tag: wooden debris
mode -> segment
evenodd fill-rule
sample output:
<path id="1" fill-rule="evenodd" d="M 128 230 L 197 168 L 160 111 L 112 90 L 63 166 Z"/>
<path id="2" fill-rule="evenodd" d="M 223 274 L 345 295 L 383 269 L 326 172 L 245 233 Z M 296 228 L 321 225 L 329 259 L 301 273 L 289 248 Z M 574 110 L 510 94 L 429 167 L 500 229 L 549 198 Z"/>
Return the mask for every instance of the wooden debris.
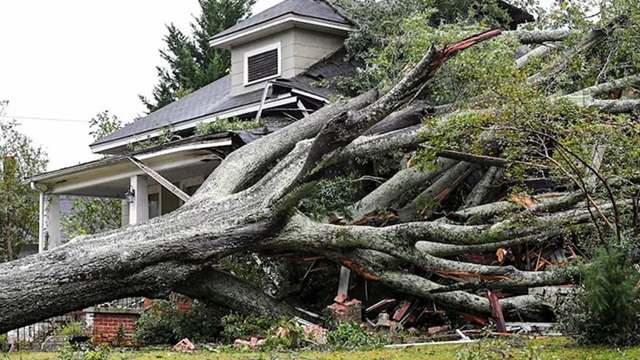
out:
<path id="1" fill-rule="evenodd" d="M 189 339 L 185 338 L 181 340 L 177 343 L 177 344 L 173 346 L 172 350 L 176 352 L 180 352 L 191 353 L 195 351 L 195 347 L 192 342 Z"/>
<path id="2" fill-rule="evenodd" d="M 377 303 L 365 309 L 365 313 L 368 313 L 375 310 L 379 309 L 386 306 L 387 305 L 393 303 L 397 302 L 396 301 L 395 299 L 383 299 Z"/>
<path id="3" fill-rule="evenodd" d="M 318 314 L 312 312 L 299 307 L 295 307 L 296 310 L 300 311 L 300 312 L 305 314 L 310 317 L 317 319 L 322 319 L 322 317 Z"/>
<path id="4" fill-rule="evenodd" d="M 409 309 L 411 305 L 411 302 L 407 301 L 403 301 L 395 312 L 393 316 L 393 320 L 396 321 L 401 321 L 404 317 Z"/>
<path id="5" fill-rule="evenodd" d="M 430 327 L 427 329 L 427 333 L 431 336 L 435 335 L 436 334 L 448 331 L 452 330 L 450 329 L 452 328 L 448 325 L 444 325 L 442 326 L 436 326 Z"/>
<path id="6" fill-rule="evenodd" d="M 501 264 L 503 264 L 506 258 L 507 254 L 507 250 L 504 249 L 504 248 L 500 248 L 496 251 L 496 255 L 497 261 Z"/>
<path id="7" fill-rule="evenodd" d="M 327 343 L 327 330 L 321 326 L 313 324 L 309 324 L 302 327 L 306 338 L 310 339 L 316 343 L 322 345 Z"/>
<path id="8" fill-rule="evenodd" d="M 492 316 L 496 322 L 496 328 L 499 333 L 506 333 L 506 327 L 501 305 L 498 296 L 494 293 L 487 289 L 487 294 L 492 312 Z"/>
<path id="9" fill-rule="evenodd" d="M 241 339 L 236 339 L 234 342 L 234 347 L 239 349 L 247 347 L 254 351 L 259 347 L 265 344 L 266 343 L 266 339 L 259 339 L 255 337 L 251 337 L 249 341 Z"/>
<path id="10" fill-rule="evenodd" d="M 463 313 L 463 319 L 465 322 L 475 324 L 481 326 L 485 326 L 489 320 L 485 317 L 483 317 L 478 315 L 465 313 L 464 315 Z"/>
<path id="11" fill-rule="evenodd" d="M 397 322 L 390 319 L 389 314 L 388 314 L 384 311 L 379 314 L 378 315 L 378 320 L 375 325 L 375 327 L 380 328 L 386 328 L 390 330 L 390 331 L 394 331 L 398 328 L 398 324 Z"/>

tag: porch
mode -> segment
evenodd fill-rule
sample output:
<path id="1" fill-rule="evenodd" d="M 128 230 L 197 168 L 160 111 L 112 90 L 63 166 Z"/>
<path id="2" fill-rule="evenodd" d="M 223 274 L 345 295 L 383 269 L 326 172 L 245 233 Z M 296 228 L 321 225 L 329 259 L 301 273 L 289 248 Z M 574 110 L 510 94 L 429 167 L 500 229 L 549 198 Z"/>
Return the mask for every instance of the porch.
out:
<path id="1" fill-rule="evenodd" d="M 122 226 L 142 223 L 152 218 L 169 213 L 180 207 L 186 198 L 194 193 L 208 176 L 234 147 L 240 145 L 233 134 L 227 132 L 182 140 L 124 155 L 114 156 L 42 174 L 29 179 L 32 188 L 39 193 L 40 200 L 39 217 L 39 252 L 52 249 L 63 244 L 61 221 L 65 211 L 61 208 L 61 198 L 67 195 L 120 199 L 122 203 Z"/>

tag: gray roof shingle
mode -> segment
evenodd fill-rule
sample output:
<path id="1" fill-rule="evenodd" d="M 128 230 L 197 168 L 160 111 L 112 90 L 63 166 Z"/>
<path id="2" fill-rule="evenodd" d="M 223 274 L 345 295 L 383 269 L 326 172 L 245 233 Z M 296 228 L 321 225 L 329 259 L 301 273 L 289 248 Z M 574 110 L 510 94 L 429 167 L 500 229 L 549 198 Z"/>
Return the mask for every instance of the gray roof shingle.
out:
<path id="1" fill-rule="evenodd" d="M 351 25 L 351 22 L 323 0 L 286 0 L 241 22 L 213 36 L 212 39 L 216 39 L 260 24 L 287 14 L 292 14 L 329 21 L 347 25 Z"/>
<path id="2" fill-rule="evenodd" d="M 99 139 L 92 145 L 98 145 L 140 134 L 167 126 L 172 126 L 180 123 L 254 103 L 260 102 L 262 95 L 262 89 L 252 92 L 231 97 L 231 77 L 227 75 L 180 99 L 127 125 L 115 132 Z M 331 56 L 314 65 L 302 74 L 290 79 L 277 79 L 277 83 L 289 88 L 298 89 L 327 98 L 335 92 L 331 89 L 314 86 L 314 82 L 343 75 L 348 75 L 355 71 L 355 65 L 344 61 L 344 51 L 338 51 Z"/>
<path id="3" fill-rule="evenodd" d="M 172 126 L 182 122 L 196 119 L 260 101 L 262 92 L 260 90 L 236 96 L 230 96 L 231 80 L 229 74 L 172 103 L 145 116 L 140 118 L 111 134 L 101 138 L 92 144 L 92 146 L 102 144 L 140 134 L 167 126 Z"/>

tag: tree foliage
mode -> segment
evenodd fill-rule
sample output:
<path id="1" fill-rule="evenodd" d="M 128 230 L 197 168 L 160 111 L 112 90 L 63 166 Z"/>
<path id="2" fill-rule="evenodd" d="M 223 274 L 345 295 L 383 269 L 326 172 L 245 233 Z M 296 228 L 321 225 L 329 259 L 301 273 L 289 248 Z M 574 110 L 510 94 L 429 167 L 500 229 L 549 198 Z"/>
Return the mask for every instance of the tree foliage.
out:
<path id="1" fill-rule="evenodd" d="M 228 51 L 211 47 L 208 42 L 212 36 L 236 24 L 240 20 L 247 15 L 255 0 L 199 0 L 201 14 L 195 18 L 195 22 L 191 24 L 191 34 L 186 34 L 173 24 L 167 26 L 167 34 L 164 39 L 167 48 L 160 50 L 161 59 L 167 63 L 167 67 L 156 66 L 159 80 L 152 90 L 152 100 L 141 96 L 141 100 L 150 112 L 160 108 L 220 78 L 228 73 L 230 64 L 230 55 Z"/>
<path id="2" fill-rule="evenodd" d="M 0 236 L 3 240 L 0 246 L 0 260 L 11 260 L 15 258 L 23 245 L 38 242 L 38 212 L 39 204 L 37 195 L 24 180 L 29 177 L 46 170 L 47 158 L 45 152 L 33 143 L 31 139 L 19 131 L 17 121 L 5 121 L 0 119 L 0 162 L 5 164 L 0 170 Z M 0 118 L 4 116 L 8 101 L 0 101 Z"/>
<path id="3" fill-rule="evenodd" d="M 120 199 L 112 199 L 92 197 L 76 197 L 73 202 L 71 211 L 62 218 L 61 223 L 63 229 L 66 235 L 71 238 L 82 235 L 87 235 L 99 233 L 108 230 L 116 229 L 121 226 L 122 202 Z M 97 115 L 90 120 L 90 130 L 89 134 L 96 140 L 117 130 L 123 125 L 116 115 L 112 114 L 107 110 L 95 114 Z"/>
<path id="4" fill-rule="evenodd" d="M 563 27 L 573 32 L 555 51 L 524 66 L 517 66 L 513 59 L 531 48 L 522 47 L 514 36 L 504 36 L 464 52 L 444 64 L 433 80 L 424 87 L 419 97 L 434 107 L 441 107 L 446 115 L 428 117 L 425 121 L 422 149 L 412 163 L 431 170 L 438 154 L 447 149 L 477 154 L 505 156 L 511 163 L 507 176 L 517 180 L 529 176 L 547 176 L 541 169 L 552 168 L 551 175 L 559 179 L 585 177 L 588 172 L 583 163 L 591 163 L 595 146 L 605 146 L 607 162 L 600 169 L 606 177 L 634 177 L 640 167 L 640 153 L 636 150 L 640 144 L 640 134 L 636 114 L 605 114 L 585 106 L 573 97 L 562 97 L 588 87 L 638 73 L 640 7 L 637 0 L 612 0 L 599 3 L 599 15 L 593 18 L 594 4 L 590 2 L 563 3 L 544 12 L 538 2 L 529 2 L 529 6 L 538 13 L 539 21 L 524 28 L 543 29 Z M 431 46 L 442 47 L 456 39 L 505 22 L 503 13 L 498 7 L 482 8 L 470 1 L 467 7 L 452 7 L 450 3 L 422 1 L 397 2 L 391 1 L 367 5 L 367 11 L 361 8 L 366 2 L 351 2 L 351 14 L 365 25 L 348 40 L 349 48 L 364 62 L 356 77 L 340 80 L 338 85 L 347 93 L 359 93 L 377 84 L 387 87 L 394 83 L 423 56 L 424 49 Z M 616 99 L 634 98 L 638 93 L 632 86 L 614 95 Z M 538 164 L 538 167 L 522 166 L 521 163 Z"/>
<path id="5" fill-rule="evenodd" d="M 90 131 L 89 134 L 95 141 L 114 132 L 119 129 L 123 126 L 122 122 L 115 114 L 111 114 L 109 110 L 105 110 L 96 114 L 89 122 Z"/>
<path id="6" fill-rule="evenodd" d="M 559 312 L 563 331 L 575 338 L 579 343 L 588 344 L 604 344 L 627 345 L 636 344 L 640 341 L 638 321 L 640 320 L 640 295 L 637 287 L 640 277 L 629 256 L 618 248 L 601 249 L 592 263 L 583 269 L 584 283 L 579 293 L 573 298 L 562 306 Z"/>

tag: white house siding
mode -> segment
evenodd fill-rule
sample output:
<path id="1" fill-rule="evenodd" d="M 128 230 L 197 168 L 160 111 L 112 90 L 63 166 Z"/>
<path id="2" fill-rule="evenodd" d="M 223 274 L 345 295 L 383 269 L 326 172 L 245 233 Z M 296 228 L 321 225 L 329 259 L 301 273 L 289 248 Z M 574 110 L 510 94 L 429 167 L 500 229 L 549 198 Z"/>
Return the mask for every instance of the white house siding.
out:
<path id="1" fill-rule="evenodd" d="M 316 31 L 303 29 L 296 29 L 294 36 L 294 59 L 295 75 L 300 74 L 316 63 L 340 49 L 344 44 L 344 37 L 336 35 L 320 33 Z"/>
<path id="2" fill-rule="evenodd" d="M 341 36 L 298 28 L 293 28 L 288 30 L 261 38 L 232 48 L 231 55 L 232 95 L 237 95 L 263 89 L 265 82 L 244 86 L 244 69 L 245 53 L 270 46 L 279 43 L 281 48 L 281 78 L 291 78 L 303 72 L 311 66 L 342 47 L 345 39 Z"/>

